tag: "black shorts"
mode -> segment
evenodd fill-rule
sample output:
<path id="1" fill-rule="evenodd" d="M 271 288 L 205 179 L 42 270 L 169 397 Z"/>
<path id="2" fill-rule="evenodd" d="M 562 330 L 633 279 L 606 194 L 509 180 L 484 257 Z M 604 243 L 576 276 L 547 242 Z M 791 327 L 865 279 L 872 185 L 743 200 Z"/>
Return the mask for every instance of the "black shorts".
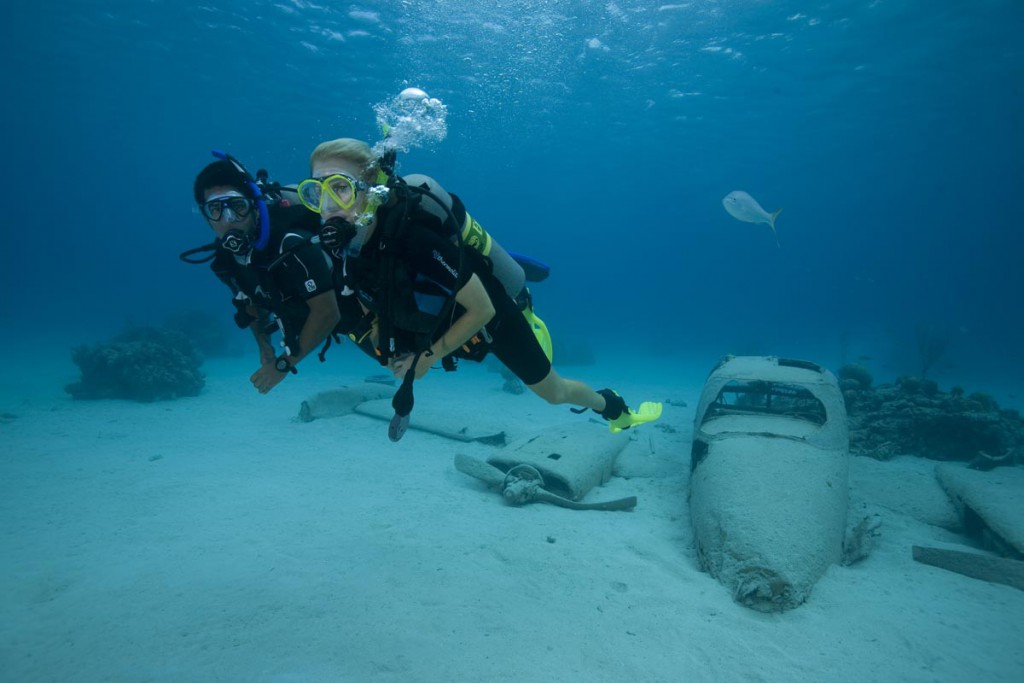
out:
<path id="1" fill-rule="evenodd" d="M 552 366 L 529 324 L 513 300 L 506 295 L 492 298 L 496 311 L 495 319 L 485 327 L 492 338 L 491 351 L 503 364 L 528 386 L 536 384 L 545 378 L 551 370 Z"/>

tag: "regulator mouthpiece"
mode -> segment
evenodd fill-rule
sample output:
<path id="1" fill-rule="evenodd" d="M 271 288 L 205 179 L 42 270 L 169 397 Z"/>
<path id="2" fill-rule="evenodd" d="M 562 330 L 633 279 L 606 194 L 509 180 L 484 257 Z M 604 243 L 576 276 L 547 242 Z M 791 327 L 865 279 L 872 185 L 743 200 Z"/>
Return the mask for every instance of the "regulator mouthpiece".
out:
<path id="1" fill-rule="evenodd" d="M 322 226 L 319 233 L 320 241 L 322 245 L 332 251 L 340 252 L 347 247 L 355 236 L 357 231 L 356 226 L 345 219 L 341 217 L 335 217 L 326 221 Z"/>

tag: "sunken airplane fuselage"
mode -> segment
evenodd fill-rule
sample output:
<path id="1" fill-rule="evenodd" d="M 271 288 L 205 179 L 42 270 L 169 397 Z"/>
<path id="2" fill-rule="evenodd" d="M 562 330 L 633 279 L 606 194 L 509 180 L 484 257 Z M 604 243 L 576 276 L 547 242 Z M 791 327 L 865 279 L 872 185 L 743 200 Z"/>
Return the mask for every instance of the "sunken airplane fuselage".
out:
<path id="1" fill-rule="evenodd" d="M 703 568 L 725 585 L 740 604 L 765 612 L 783 611 L 802 604 L 827 568 L 841 559 L 847 514 L 849 439 L 844 402 L 834 375 L 812 363 L 768 357 L 727 357 L 713 370 L 705 384 L 695 418 L 689 499 L 698 555 Z"/>

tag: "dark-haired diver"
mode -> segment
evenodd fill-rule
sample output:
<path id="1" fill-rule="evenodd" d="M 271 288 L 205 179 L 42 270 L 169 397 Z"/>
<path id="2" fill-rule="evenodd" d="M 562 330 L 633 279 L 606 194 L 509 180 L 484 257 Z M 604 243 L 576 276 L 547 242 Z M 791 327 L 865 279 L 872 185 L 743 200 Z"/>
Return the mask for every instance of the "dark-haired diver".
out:
<path id="1" fill-rule="evenodd" d="M 437 360 L 450 369 L 454 356 L 480 360 L 489 350 L 537 395 L 553 404 L 572 404 L 593 410 L 609 421 L 613 433 L 660 417 L 661 403 L 644 403 L 634 412 L 617 393 L 609 389 L 596 391 L 579 381 L 563 378 L 551 367 L 549 338 L 543 325 L 532 311 L 522 269 L 469 215 L 459 199 L 425 176 L 402 178 L 393 173 L 392 158 L 377 159 L 366 142 L 345 138 L 322 143 L 311 153 L 311 177 L 298 185 L 299 201 L 321 215 L 320 242 L 333 259 L 336 284 L 344 298 L 357 299 L 366 313 L 365 337 L 374 345 L 379 361 L 405 380 L 394 401 L 396 413 L 389 434 L 396 441 L 404 432 L 412 405 L 412 379 L 423 377 Z"/>
<path id="2" fill-rule="evenodd" d="M 202 169 L 194 181 L 194 200 L 217 237 L 212 244 L 185 252 L 180 258 L 191 263 L 211 262 L 211 269 L 231 290 L 236 311 L 235 322 L 241 328 L 250 327 L 258 345 L 260 366 L 249 378 L 255 388 L 265 394 L 290 374 L 297 372 L 296 365 L 328 339 L 332 332 L 349 333 L 347 324 L 361 318 L 361 309 L 351 301 L 339 299 L 334 288 L 330 261 L 313 238 L 319 227 L 318 217 L 299 204 L 293 190 L 265 183 L 265 172 L 260 172 L 261 181 L 256 181 L 238 161 L 224 153 L 213 152 L 219 158 Z M 278 329 L 283 333 L 282 351 L 279 356 L 271 342 L 271 334 Z"/>

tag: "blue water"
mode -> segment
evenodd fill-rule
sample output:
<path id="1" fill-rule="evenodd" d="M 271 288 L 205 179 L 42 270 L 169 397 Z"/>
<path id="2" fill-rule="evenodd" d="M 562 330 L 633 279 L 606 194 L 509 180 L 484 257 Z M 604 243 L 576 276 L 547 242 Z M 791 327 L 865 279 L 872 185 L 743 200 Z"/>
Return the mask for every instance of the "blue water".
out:
<path id="1" fill-rule="evenodd" d="M 832 366 L 859 357 L 882 377 L 917 371 L 915 326 L 929 323 L 952 336 L 937 377 L 944 383 L 979 377 L 1010 384 L 1024 380 L 1020 208 L 1024 174 L 1024 5 L 1019 0 L 772 2 L 531 1 L 221 2 L 198 6 L 166 0 L 48 1 L 6 9 L 3 31 L 3 186 L 8 200 L 0 288 L 8 336 L 23 330 L 65 338 L 69 345 L 110 336 L 126 321 L 155 322 L 184 307 L 231 315 L 226 291 L 202 268 L 180 264 L 176 254 L 211 238 L 191 202 L 191 182 L 216 146 L 288 183 L 306 177 L 308 153 L 321 140 L 344 136 L 377 140 L 372 105 L 415 85 L 444 101 L 450 111 L 446 141 L 401 157 L 400 172 L 428 172 L 464 199 L 470 210 L 505 246 L 550 262 L 554 275 L 535 289 L 539 310 L 556 336 L 586 340 L 625 355 L 755 353 L 806 355 Z M 725 213 L 720 198 L 735 188 L 750 192 L 769 212 L 781 207 L 778 248 L 767 227 L 740 223 Z"/>

